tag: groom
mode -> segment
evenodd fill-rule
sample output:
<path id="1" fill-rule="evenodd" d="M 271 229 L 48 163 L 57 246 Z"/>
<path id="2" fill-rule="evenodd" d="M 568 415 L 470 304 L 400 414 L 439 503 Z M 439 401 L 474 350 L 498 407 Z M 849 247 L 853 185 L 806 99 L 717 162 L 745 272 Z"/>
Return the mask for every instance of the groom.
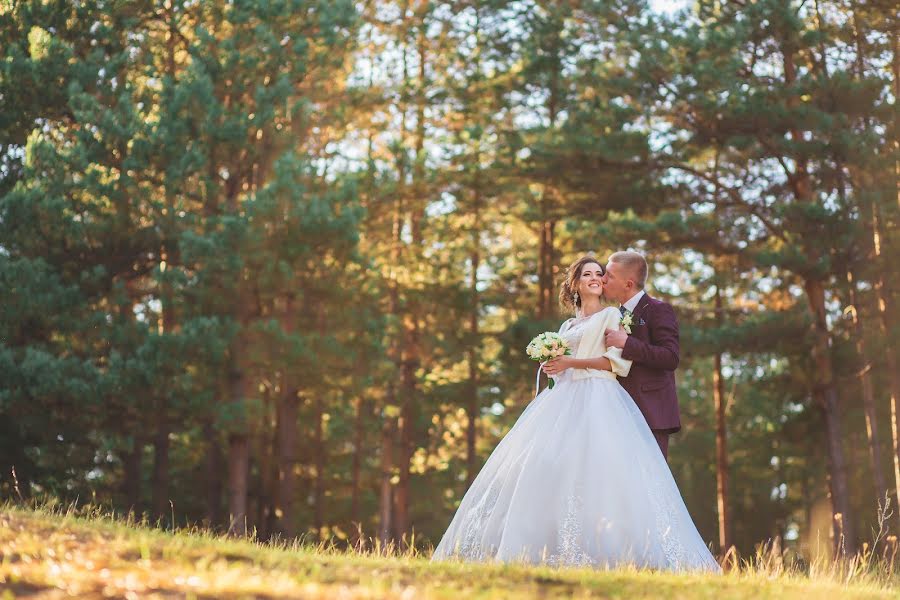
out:
<path id="1" fill-rule="evenodd" d="M 679 362 L 679 330 L 673 307 L 667 303 L 652 298 L 643 291 L 648 272 L 646 259 L 635 251 L 619 251 L 610 256 L 603 279 L 605 297 L 621 304 L 620 310 L 623 314 L 623 326 L 631 316 L 630 332 L 608 329 L 606 333 L 606 345 L 623 349 L 622 358 L 633 361 L 629 375 L 618 380 L 634 400 L 650 427 L 664 456 L 668 457 L 669 435 L 681 429 L 674 374 Z"/>

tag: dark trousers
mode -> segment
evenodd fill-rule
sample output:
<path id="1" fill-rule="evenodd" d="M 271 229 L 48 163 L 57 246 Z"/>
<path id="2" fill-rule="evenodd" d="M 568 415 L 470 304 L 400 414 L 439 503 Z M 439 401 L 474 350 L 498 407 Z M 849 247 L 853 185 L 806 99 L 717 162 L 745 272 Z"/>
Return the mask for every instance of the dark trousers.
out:
<path id="1" fill-rule="evenodd" d="M 657 442 L 664 457 L 667 461 L 668 456 L 669 433 L 665 431 L 655 430 L 651 430 Z"/>

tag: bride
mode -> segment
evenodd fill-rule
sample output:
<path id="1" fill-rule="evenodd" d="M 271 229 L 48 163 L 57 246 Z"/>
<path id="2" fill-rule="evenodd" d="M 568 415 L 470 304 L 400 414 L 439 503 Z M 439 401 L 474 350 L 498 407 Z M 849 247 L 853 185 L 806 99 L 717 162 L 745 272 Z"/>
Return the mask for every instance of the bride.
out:
<path id="1" fill-rule="evenodd" d="M 677 571 L 700 570 L 719 572 L 720 568 L 696 530 L 662 453 L 641 412 L 615 378 L 627 375 L 632 362 L 621 358 L 621 348 L 605 348 L 604 335 L 606 328 L 619 329 L 620 310 L 601 306 L 603 267 L 592 257 L 583 257 L 570 267 L 560 293 L 561 303 L 577 315 L 561 324 L 560 332 L 572 349 L 572 355 L 552 360 L 543 369 L 555 378 L 555 386 L 538 394 L 495 449 L 465 495 L 453 519 L 433 555 L 432 560 L 452 558 L 477 561 L 519 561 L 564 566 L 611 568 L 624 565 Z"/>

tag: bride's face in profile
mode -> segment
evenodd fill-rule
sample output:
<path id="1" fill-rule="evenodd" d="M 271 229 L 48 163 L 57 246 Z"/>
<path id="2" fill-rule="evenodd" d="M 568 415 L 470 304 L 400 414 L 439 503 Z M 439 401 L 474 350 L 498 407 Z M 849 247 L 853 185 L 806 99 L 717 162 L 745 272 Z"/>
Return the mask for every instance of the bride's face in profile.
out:
<path id="1" fill-rule="evenodd" d="M 600 298 L 603 293 L 603 286 L 602 279 L 604 272 L 602 267 L 597 263 L 590 262 L 583 265 L 578 282 L 578 292 L 582 299 L 586 299 L 590 297 Z"/>

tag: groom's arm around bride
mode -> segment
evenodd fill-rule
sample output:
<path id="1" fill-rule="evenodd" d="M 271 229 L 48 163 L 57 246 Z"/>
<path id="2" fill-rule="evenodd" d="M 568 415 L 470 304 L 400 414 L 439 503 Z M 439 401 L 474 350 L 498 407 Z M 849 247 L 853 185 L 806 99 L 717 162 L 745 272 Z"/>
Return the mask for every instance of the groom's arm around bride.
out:
<path id="1" fill-rule="evenodd" d="M 663 453 L 667 458 L 669 434 L 679 431 L 681 427 L 674 373 L 679 363 L 679 329 L 674 310 L 668 303 L 652 298 L 643 291 L 647 275 L 646 260 L 637 252 L 617 252 L 610 257 L 604 281 L 604 292 L 609 300 L 621 302 L 625 320 L 630 316 L 629 332 L 609 330 L 607 334 L 607 346 L 623 348 L 623 358 L 634 361 L 629 375 L 619 381 L 633 399 L 644 416 Z"/>

